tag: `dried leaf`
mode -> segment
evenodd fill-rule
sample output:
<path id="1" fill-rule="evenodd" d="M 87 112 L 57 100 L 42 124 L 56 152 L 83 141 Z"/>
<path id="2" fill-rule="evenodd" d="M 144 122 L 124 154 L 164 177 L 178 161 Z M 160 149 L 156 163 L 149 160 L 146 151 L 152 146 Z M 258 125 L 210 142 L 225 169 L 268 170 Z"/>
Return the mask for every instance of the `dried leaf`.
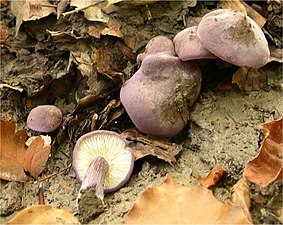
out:
<path id="1" fill-rule="evenodd" d="M 8 6 L 9 2 L 8 4 L 8 0 L 0 0 L 0 5 L 3 6 Z"/>
<path id="2" fill-rule="evenodd" d="M 3 22 L 0 22 L 0 44 L 6 43 L 5 42 L 6 40 L 9 35 L 8 34 L 8 29 L 4 24 Z"/>
<path id="3" fill-rule="evenodd" d="M 261 28 L 263 28 L 267 20 L 266 18 L 265 18 L 254 9 L 246 3 L 243 0 L 242 3 L 244 6 L 247 12 L 247 15 L 253 19 Z"/>
<path id="4" fill-rule="evenodd" d="M 58 209 L 53 207 L 49 205 L 38 205 L 34 206 L 31 206 L 22 210 L 6 224 L 80 224 L 77 218 L 75 217 L 69 212 L 63 209 Z"/>
<path id="5" fill-rule="evenodd" d="M 233 83 L 238 85 L 239 89 L 245 92 L 249 92 L 264 89 L 262 90 L 266 90 L 268 89 L 267 78 L 266 74 L 264 73 L 259 72 L 257 69 L 244 67 L 240 67 L 233 75 L 232 82 Z"/>
<path id="6" fill-rule="evenodd" d="M 203 187 L 207 188 L 211 188 L 213 186 L 225 176 L 227 175 L 227 170 L 224 168 L 219 166 L 215 166 L 209 173 L 206 178 L 199 177 L 198 180 L 200 182 Z"/>
<path id="7" fill-rule="evenodd" d="M 47 16 L 52 13 L 55 13 L 56 11 L 52 4 L 47 0 L 36 0 L 38 1 L 32 0 L 19 0 L 17 1 L 11 1 L 11 10 L 16 17 L 16 36 L 17 36 L 21 25 L 23 21 L 30 21 L 39 19 Z"/>
<path id="8" fill-rule="evenodd" d="M 41 173 L 45 166 L 47 160 L 50 153 L 51 145 L 44 145 L 44 140 L 40 137 L 36 138 L 30 145 L 26 150 L 25 143 L 27 136 L 26 130 L 22 130 L 16 131 L 16 126 L 15 122 L 0 122 L 0 132 L 1 144 L 0 148 L 1 152 L 0 163 L 0 178 L 5 180 L 25 182 L 29 180 L 24 171 L 25 170 L 31 174 L 35 179 Z"/>
<path id="9" fill-rule="evenodd" d="M 182 151 L 182 146 L 180 145 L 172 144 L 168 142 L 165 141 L 165 139 L 158 138 L 145 135 L 138 131 L 134 129 L 128 129 L 121 133 L 128 141 L 132 141 L 129 145 L 133 150 L 135 158 L 135 160 L 137 160 L 146 156 L 151 155 L 163 160 L 171 164 L 172 162 L 176 162 L 175 156 Z"/>
<path id="10" fill-rule="evenodd" d="M 280 119 L 265 123 L 261 125 L 261 129 L 263 129 L 265 136 L 260 148 L 260 153 L 252 160 L 248 163 L 246 167 L 243 175 L 250 181 L 264 187 L 272 182 L 283 178 L 283 136 L 282 131 L 283 123 L 282 118 Z"/>
<path id="11" fill-rule="evenodd" d="M 180 185 L 168 174 L 166 179 L 162 185 L 158 187 L 150 187 L 138 196 L 132 208 L 124 218 L 125 224 L 226 224 L 252 224 L 245 216 L 241 208 L 228 202 L 224 204 L 215 198 L 211 190 L 204 188 L 199 188 L 194 186 L 188 187 Z"/>
<path id="12" fill-rule="evenodd" d="M 109 19 L 109 16 L 102 12 L 101 8 L 98 5 L 99 1 L 100 2 L 102 1 L 92 0 L 83 0 L 85 1 L 79 0 L 71 0 L 70 5 L 76 7 L 77 7 L 76 11 L 80 10 L 84 12 L 84 16 L 87 20 L 92 21 L 96 21 L 100 22 L 107 23 Z"/>
<path id="13" fill-rule="evenodd" d="M 57 20 L 59 19 L 61 14 L 65 11 L 69 3 L 69 0 L 60 0 L 58 4 L 57 5 Z"/>
<path id="14" fill-rule="evenodd" d="M 28 147 L 28 148 L 25 152 L 24 158 L 24 162 L 23 166 L 26 171 L 28 171 L 33 178 L 37 179 L 38 175 L 42 172 L 45 167 L 45 165 L 50 155 L 50 149 L 51 149 L 50 145 L 46 145 L 44 140 L 39 136 L 40 137 L 36 137 Z"/>
<path id="15" fill-rule="evenodd" d="M 251 203 L 250 202 L 250 188 L 246 179 L 245 178 L 241 178 L 232 188 L 232 202 L 241 207 L 246 216 L 249 220 L 251 223 L 252 221 L 252 219 L 249 211 Z"/>

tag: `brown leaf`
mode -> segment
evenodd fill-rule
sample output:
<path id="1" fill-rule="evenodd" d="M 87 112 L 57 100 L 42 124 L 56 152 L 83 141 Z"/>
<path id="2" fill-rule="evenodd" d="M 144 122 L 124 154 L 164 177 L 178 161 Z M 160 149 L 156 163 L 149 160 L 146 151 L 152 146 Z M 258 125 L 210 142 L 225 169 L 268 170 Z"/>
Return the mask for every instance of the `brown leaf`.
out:
<path id="1" fill-rule="evenodd" d="M 260 148 L 260 153 L 252 160 L 248 163 L 246 167 L 243 175 L 250 181 L 264 187 L 272 182 L 283 178 L 283 162 L 282 158 L 283 150 L 283 136 L 282 131 L 283 123 L 281 119 L 265 123 L 261 125 L 265 136 Z"/>
<path id="2" fill-rule="evenodd" d="M 173 144 L 170 143 L 165 141 L 165 139 L 158 138 L 145 135 L 138 131 L 134 129 L 128 129 L 121 133 L 127 140 L 131 141 L 130 145 L 133 150 L 135 158 L 135 160 L 142 158 L 149 155 L 156 156 L 156 157 L 165 161 L 169 163 L 176 162 L 175 156 L 182 151 L 182 147 L 181 145 Z"/>
<path id="3" fill-rule="evenodd" d="M 53 207 L 49 205 L 35 205 L 24 209 L 14 216 L 7 224 L 80 224 L 77 218 L 75 217 L 69 212 L 63 209 L 58 209 Z"/>
<path id="4" fill-rule="evenodd" d="M 3 6 L 7 6 L 9 4 L 8 1 L 9 0 L 0 0 L 0 5 Z"/>
<path id="5" fill-rule="evenodd" d="M 31 176 L 36 179 L 37 179 L 38 175 L 42 172 L 45 167 L 45 165 L 50 155 L 50 151 L 51 147 L 50 145 L 45 145 L 45 143 L 43 139 L 39 136 L 34 139 L 25 152 L 24 159 L 24 164 L 23 166 L 25 170 L 30 172 Z"/>
<path id="6" fill-rule="evenodd" d="M 263 89 L 264 90 L 268 89 L 267 78 L 266 74 L 264 73 L 259 72 L 257 69 L 244 67 L 240 67 L 233 75 L 232 82 L 233 83 L 237 84 L 240 90 L 247 92 L 259 90 Z"/>
<path id="7" fill-rule="evenodd" d="M 36 0 L 38 1 L 32 0 L 19 0 L 17 1 L 11 1 L 11 10 L 16 17 L 16 36 L 18 35 L 19 29 L 23 21 L 27 21 L 36 20 L 47 16 L 52 13 L 56 13 L 55 9 L 51 3 L 47 0 Z"/>
<path id="8" fill-rule="evenodd" d="M 8 34 L 8 28 L 2 23 L 4 22 L 0 22 L 0 44 L 6 43 L 5 42 L 6 40 L 9 35 Z"/>
<path id="9" fill-rule="evenodd" d="M 227 170 L 224 168 L 219 166 L 215 166 L 209 173 L 206 178 L 199 177 L 198 180 L 200 182 L 203 187 L 207 188 L 211 188 L 213 186 L 225 176 L 227 175 Z"/>
<path id="10" fill-rule="evenodd" d="M 246 216 L 249 220 L 251 223 L 252 221 L 252 219 L 249 211 L 250 207 L 250 188 L 246 179 L 245 178 L 241 178 L 232 188 L 232 202 L 241 207 Z"/>
<path id="11" fill-rule="evenodd" d="M 194 186 L 188 187 L 180 185 L 168 174 L 166 179 L 162 185 L 158 187 L 150 187 L 138 196 L 132 208 L 124 218 L 125 224 L 206 224 L 252 224 L 245 216 L 241 208 L 228 202 L 226 203 L 219 202 L 213 195 L 212 191 L 203 187 L 199 188 Z"/>
<path id="12" fill-rule="evenodd" d="M 25 143 L 27 136 L 26 130 L 22 130 L 16 131 L 16 126 L 15 122 L 0 122 L 0 132 L 1 144 L 0 148 L 1 152 L 0 163 L 0 178 L 6 180 L 24 182 L 28 181 L 30 179 L 25 175 L 24 170 L 25 170 L 31 174 L 35 178 L 37 178 L 38 174 L 42 172 L 47 160 L 50 153 L 50 145 L 42 147 L 45 144 L 41 137 L 36 138 L 30 145 L 26 151 L 25 147 Z"/>

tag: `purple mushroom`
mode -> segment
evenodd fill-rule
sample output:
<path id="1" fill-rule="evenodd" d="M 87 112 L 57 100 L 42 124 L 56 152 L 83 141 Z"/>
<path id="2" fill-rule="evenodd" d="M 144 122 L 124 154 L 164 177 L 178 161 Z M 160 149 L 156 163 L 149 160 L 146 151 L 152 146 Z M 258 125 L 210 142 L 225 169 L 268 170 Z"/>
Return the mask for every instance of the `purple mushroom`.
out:
<path id="1" fill-rule="evenodd" d="M 204 16 L 198 26 L 197 35 L 204 46 L 206 48 L 215 55 L 223 60 L 236 65 L 257 68 L 264 66 L 268 61 L 270 53 L 269 50 L 268 43 L 260 27 L 248 16 L 241 12 L 228 9 L 219 9 L 209 13 Z"/>
<path id="2" fill-rule="evenodd" d="M 189 109 L 193 104 L 199 95 L 201 84 L 201 72 L 197 64 L 191 61 L 183 62 L 177 57 L 171 54 L 160 53 L 146 56 L 142 62 L 140 69 L 122 86 L 120 93 L 120 98 L 123 105 L 129 116 L 137 128 L 144 133 L 153 135 L 170 137 L 175 135 L 183 129 L 189 120 Z"/>
<path id="3" fill-rule="evenodd" d="M 203 59 L 207 58 L 208 59 L 213 58 L 211 59 L 218 58 L 214 55 L 204 47 L 197 36 L 197 26 L 192 26 L 181 31 L 174 37 L 173 41 L 175 49 L 175 51 L 178 56 L 182 61 L 198 59 Z"/>
<path id="4" fill-rule="evenodd" d="M 40 105 L 31 110 L 28 116 L 27 121 L 27 126 L 32 130 L 40 132 L 48 133 L 53 131 L 58 128 L 62 121 L 62 114 L 61 110 L 57 107 L 53 105 Z"/>
<path id="5" fill-rule="evenodd" d="M 145 52 L 138 55 L 137 58 L 137 63 L 140 64 L 146 56 L 153 54 L 160 53 L 165 53 L 175 55 L 175 52 L 173 43 L 170 39 L 165 36 L 157 36 L 153 38 L 152 38 L 147 44 L 145 48 Z"/>
<path id="6" fill-rule="evenodd" d="M 104 193 L 116 191 L 126 183 L 130 177 L 133 170 L 134 162 L 134 156 L 131 149 L 127 147 L 126 142 L 119 134 L 111 131 L 101 130 L 97 130 L 84 135 L 79 138 L 75 146 L 73 153 L 73 166 L 77 179 L 82 183 L 81 190 L 87 189 L 88 187 L 95 186 L 96 190 L 96 196 L 102 200 L 104 196 Z"/>

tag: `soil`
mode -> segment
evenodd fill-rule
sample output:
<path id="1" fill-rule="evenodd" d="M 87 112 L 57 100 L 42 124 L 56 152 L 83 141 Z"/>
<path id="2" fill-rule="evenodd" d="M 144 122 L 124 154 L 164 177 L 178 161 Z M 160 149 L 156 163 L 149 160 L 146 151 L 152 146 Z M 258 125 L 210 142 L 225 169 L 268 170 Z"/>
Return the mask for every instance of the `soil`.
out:
<path id="1" fill-rule="evenodd" d="M 269 63 L 263 70 L 267 77 L 268 90 L 261 90 L 250 92 L 241 92 L 237 86 L 231 85 L 231 72 L 238 68 L 232 66 L 227 70 L 216 69 L 216 62 L 211 66 L 204 61 L 203 68 L 203 82 L 200 96 L 190 111 L 190 121 L 184 130 L 169 142 L 182 144 L 182 150 L 172 165 L 156 158 L 148 156 L 136 161 L 134 171 L 126 185 L 116 192 L 106 194 L 102 204 L 94 195 L 93 190 L 88 190 L 78 204 L 77 199 L 80 186 L 70 165 L 73 146 L 78 137 L 91 129 L 91 116 L 95 113 L 99 113 L 108 104 L 111 99 L 117 98 L 120 84 L 114 86 L 114 93 L 106 91 L 107 95 L 96 100 L 96 104 L 77 109 L 76 94 L 82 94 L 84 89 L 88 89 L 89 81 L 78 73 L 78 68 L 73 66 L 71 72 L 58 75 L 62 69 L 55 67 L 54 60 L 60 59 L 64 68 L 67 66 L 68 56 L 66 52 L 70 50 L 61 42 L 49 42 L 39 41 L 37 36 L 37 43 L 28 45 L 26 41 L 21 41 L 16 50 L 12 51 L 14 41 L 9 39 L 10 46 L 3 49 L 1 63 L 1 83 L 24 87 L 24 92 L 8 89 L 1 89 L 1 120 L 13 120 L 17 122 L 18 129 L 26 128 L 25 122 L 28 113 L 33 106 L 39 104 L 53 103 L 63 111 L 65 129 L 61 128 L 51 135 L 53 139 L 52 156 L 48 162 L 45 175 L 53 174 L 61 170 L 65 170 L 46 181 L 41 182 L 46 204 L 65 209 L 77 215 L 82 223 L 113 224 L 123 223 L 123 217 L 130 209 L 138 195 L 148 187 L 161 185 L 167 173 L 171 174 L 177 182 L 186 185 L 200 185 L 196 178 L 206 176 L 216 164 L 225 167 L 228 171 L 227 177 L 212 189 L 217 199 L 224 202 L 230 195 L 231 188 L 242 176 L 243 171 L 248 161 L 258 154 L 261 141 L 263 137 L 259 125 L 265 122 L 277 119 L 283 114 L 282 101 L 282 65 L 275 62 Z M 264 188 L 251 183 L 251 212 L 254 223 L 280 223 L 278 211 L 282 205 L 282 181 L 277 181 Z M 5 181 L 1 180 L 1 193 L 0 197 L 1 213 L 1 222 L 5 223 L 13 216 L 15 212 L 28 206 L 38 204 L 38 197 L 39 183 L 33 182 L 22 183 Z M 178 4 L 169 7 L 167 3 L 158 3 L 160 8 L 149 6 L 154 21 L 149 25 L 149 21 L 145 18 L 144 28 L 152 37 L 163 33 L 172 38 L 182 26 L 178 17 L 180 12 L 188 14 L 187 10 L 180 10 Z M 120 132 L 133 126 L 127 115 L 123 113 L 105 128 Z M 200 3 L 189 10 L 189 15 L 199 16 L 218 6 L 214 2 Z M 53 76 L 53 80 L 46 85 L 41 80 L 31 79 L 35 71 L 43 71 L 49 75 L 51 66 L 55 71 L 58 77 Z M 113 37 L 108 36 L 96 41 L 88 37 L 88 45 L 97 47 L 113 43 Z M 73 26 L 85 21 L 82 14 L 75 14 L 60 22 Z M 130 77 L 136 69 L 135 61 L 128 59 L 127 63 L 123 66 L 126 77 Z M 14 18 L 8 7 L 3 9 L 5 22 L 12 31 Z M 23 71 L 19 64 L 19 59 L 25 67 L 35 60 L 34 66 L 39 65 L 39 59 L 45 62 L 43 68 L 31 68 L 27 71 Z M 141 18 L 136 17 L 125 25 L 136 23 L 138 19 L 144 19 L 143 9 L 134 9 L 131 14 L 137 13 Z M 24 25 L 21 32 L 34 37 L 42 31 L 33 31 Z M 167 10 L 169 16 L 155 17 L 157 8 L 163 13 Z M 58 51 L 55 58 L 44 55 L 54 50 Z M 51 96 L 47 89 L 59 87 Z M 122 27 L 126 20 L 126 16 L 120 16 Z M 43 52 L 42 58 L 37 57 L 38 52 Z M 213 68 L 206 74 L 207 68 Z M 77 39 L 76 43 L 83 43 Z M 39 50 L 39 43 L 43 45 Z M 29 130 L 30 135 L 34 134 Z"/>

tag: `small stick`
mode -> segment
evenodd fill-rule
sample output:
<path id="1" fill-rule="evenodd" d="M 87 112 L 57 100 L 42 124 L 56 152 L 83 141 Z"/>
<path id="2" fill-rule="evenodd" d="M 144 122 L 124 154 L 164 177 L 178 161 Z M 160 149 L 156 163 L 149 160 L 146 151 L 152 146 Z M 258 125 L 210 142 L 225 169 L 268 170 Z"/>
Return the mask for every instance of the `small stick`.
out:
<path id="1" fill-rule="evenodd" d="M 53 177 L 54 177 L 63 173 L 69 169 L 70 169 L 71 165 L 71 162 L 67 167 L 57 172 L 47 176 L 41 179 L 34 182 L 36 185 L 36 183 L 48 180 Z"/>
<path id="2" fill-rule="evenodd" d="M 42 182 L 40 182 L 38 192 L 38 200 L 40 205 L 45 205 L 45 200 L 43 191 Z"/>

